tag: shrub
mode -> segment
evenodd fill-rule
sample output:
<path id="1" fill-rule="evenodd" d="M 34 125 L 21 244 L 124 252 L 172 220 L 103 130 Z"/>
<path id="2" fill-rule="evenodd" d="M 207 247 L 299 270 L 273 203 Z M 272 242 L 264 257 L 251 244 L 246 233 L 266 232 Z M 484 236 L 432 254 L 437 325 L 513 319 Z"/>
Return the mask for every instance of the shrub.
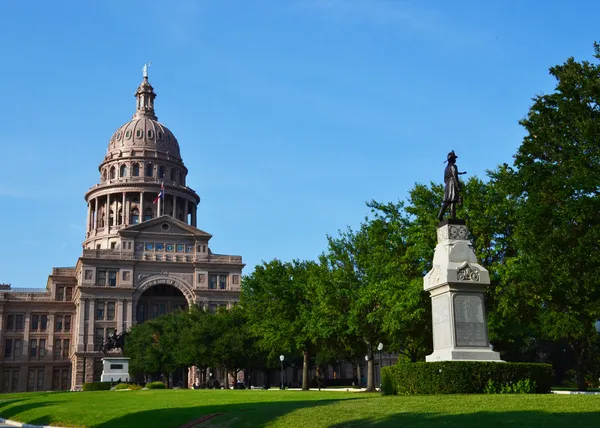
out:
<path id="1" fill-rule="evenodd" d="M 166 387 L 164 383 L 159 381 L 154 381 L 156 382 L 151 382 L 146 384 L 145 387 L 149 389 L 166 389 Z"/>
<path id="2" fill-rule="evenodd" d="M 142 386 L 134 384 L 125 383 L 121 383 L 117 385 L 116 384 L 115 390 L 127 390 L 125 389 L 134 390 L 141 390 L 142 388 Z"/>
<path id="3" fill-rule="evenodd" d="M 88 383 L 84 383 L 82 387 L 83 391 L 107 391 L 111 389 L 112 383 L 110 382 L 92 382 Z"/>
<path id="4" fill-rule="evenodd" d="M 499 393 L 545 393 L 549 392 L 553 378 L 552 366 L 548 364 L 462 361 L 446 361 L 440 362 L 399 363 L 394 366 L 382 368 L 382 395 L 444 394 Z"/>

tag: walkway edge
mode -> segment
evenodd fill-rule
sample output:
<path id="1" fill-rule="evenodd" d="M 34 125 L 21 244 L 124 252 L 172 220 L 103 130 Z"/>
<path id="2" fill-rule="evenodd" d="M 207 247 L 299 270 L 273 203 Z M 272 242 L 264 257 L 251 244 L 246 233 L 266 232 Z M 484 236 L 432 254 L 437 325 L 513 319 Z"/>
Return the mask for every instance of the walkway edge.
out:
<path id="1" fill-rule="evenodd" d="M 6 419 L 0 417 L 0 423 L 2 423 L 22 428 L 63 428 L 61 427 L 45 425 L 44 426 L 38 425 L 34 425 L 28 424 Z"/>

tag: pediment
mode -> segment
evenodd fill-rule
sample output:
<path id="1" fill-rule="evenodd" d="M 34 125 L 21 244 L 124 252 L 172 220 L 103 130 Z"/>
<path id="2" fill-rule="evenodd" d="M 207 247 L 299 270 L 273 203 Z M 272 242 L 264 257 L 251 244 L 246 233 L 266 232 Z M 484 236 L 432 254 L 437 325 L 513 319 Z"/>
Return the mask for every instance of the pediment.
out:
<path id="1" fill-rule="evenodd" d="M 213 236 L 208 233 L 179 220 L 167 215 L 165 215 L 134 225 L 130 226 L 119 231 L 122 236 L 132 236 L 148 234 L 157 235 L 164 235 L 185 236 L 197 238 L 202 238 L 206 240 L 210 239 Z"/>

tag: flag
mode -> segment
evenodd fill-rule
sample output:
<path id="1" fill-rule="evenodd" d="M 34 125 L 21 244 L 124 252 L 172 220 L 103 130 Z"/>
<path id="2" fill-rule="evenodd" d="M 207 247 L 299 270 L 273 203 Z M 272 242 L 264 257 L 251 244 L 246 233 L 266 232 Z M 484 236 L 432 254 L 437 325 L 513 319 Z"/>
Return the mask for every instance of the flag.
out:
<path id="1" fill-rule="evenodd" d="M 161 189 L 158 195 L 154 201 L 153 200 L 153 204 L 156 204 L 159 200 L 160 199 L 164 199 L 164 182 L 165 181 L 161 182 Z"/>

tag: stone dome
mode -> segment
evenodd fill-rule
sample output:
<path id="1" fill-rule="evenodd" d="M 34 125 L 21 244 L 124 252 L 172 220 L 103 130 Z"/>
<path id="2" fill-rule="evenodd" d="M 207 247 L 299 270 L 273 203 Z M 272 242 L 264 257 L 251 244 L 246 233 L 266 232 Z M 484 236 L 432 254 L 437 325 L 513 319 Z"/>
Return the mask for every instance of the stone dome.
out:
<path id="1" fill-rule="evenodd" d="M 144 80 L 137 89 L 135 96 L 137 100 L 136 112 L 133 116 L 132 120 L 121 126 L 112 136 L 109 143 L 107 155 L 118 152 L 123 154 L 137 150 L 152 150 L 165 153 L 169 156 L 171 156 L 181 159 L 179 145 L 173 133 L 165 126 L 158 121 L 154 109 L 154 100 L 156 96 L 153 88 L 149 83 L 147 75 L 144 75 Z"/>
<path id="2" fill-rule="evenodd" d="M 137 149 L 143 150 L 144 149 L 155 150 L 168 153 L 173 156 L 180 158 L 180 148 L 177 140 L 171 131 L 165 126 L 156 120 L 145 117 L 135 118 L 121 126 L 114 134 L 109 141 L 108 152 L 119 151 L 125 152 Z"/>

